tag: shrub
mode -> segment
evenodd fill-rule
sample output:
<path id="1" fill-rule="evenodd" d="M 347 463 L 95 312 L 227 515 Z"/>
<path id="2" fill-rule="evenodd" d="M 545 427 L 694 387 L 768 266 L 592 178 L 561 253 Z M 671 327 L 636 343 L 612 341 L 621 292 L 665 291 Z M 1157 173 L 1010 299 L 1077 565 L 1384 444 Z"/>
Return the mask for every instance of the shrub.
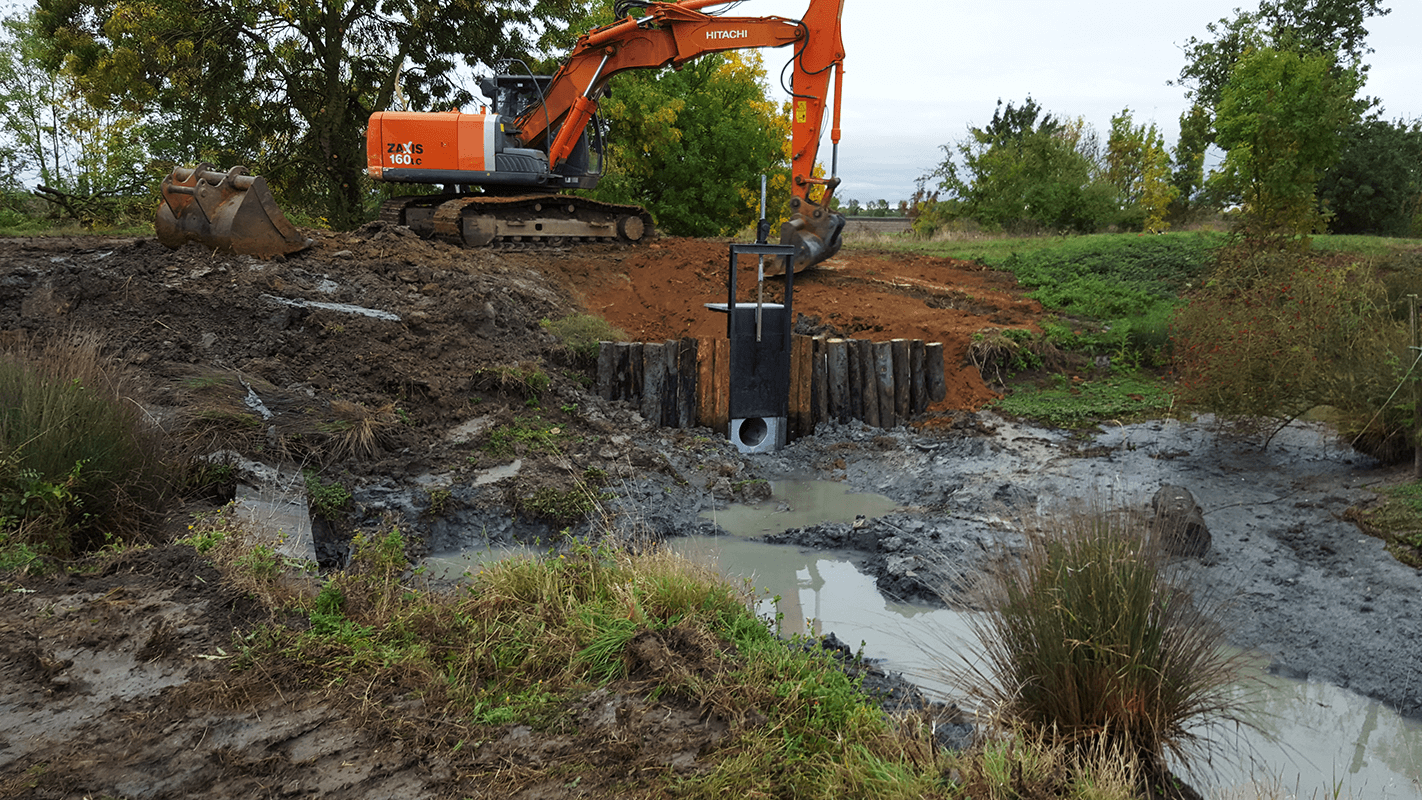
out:
<path id="1" fill-rule="evenodd" d="M 1174 321 L 1174 353 L 1179 395 L 1185 402 L 1226 415 L 1271 418 L 1287 423 L 1319 405 L 1334 406 L 1346 415 L 1367 418 L 1383 407 L 1406 368 L 1406 329 L 1391 316 L 1384 287 L 1373 269 L 1362 263 L 1288 251 L 1250 251 L 1238 246 L 1225 252 L 1215 276 L 1204 289 L 1194 293 Z"/>
<path id="2" fill-rule="evenodd" d="M 1183 764 L 1202 742 L 1199 722 L 1242 721 L 1232 687 L 1240 662 L 1222 653 L 1223 635 L 1207 608 L 1191 597 L 1182 571 L 1170 566 L 1156 536 L 1124 512 L 1097 512 L 1046 521 L 1021 556 L 1011 559 L 983 585 L 986 613 L 972 622 L 984 657 L 980 666 L 967 667 L 958 677 L 975 697 L 988 703 L 1012 729 L 1031 731 L 1087 751 L 1097 747 L 1134 754 L 1147 770 L 1163 770 L 1167 751 Z"/>
<path id="3" fill-rule="evenodd" d="M 128 396 L 121 374 L 101 356 L 97 336 L 78 336 L 38 348 L 22 345 L 0 355 L 0 493 L 0 527 L 12 531 L 14 542 L 27 542 L 59 559 L 101 547 L 113 537 L 135 539 L 151 516 L 161 510 L 170 490 L 160 432 L 150 424 L 141 407 Z"/>

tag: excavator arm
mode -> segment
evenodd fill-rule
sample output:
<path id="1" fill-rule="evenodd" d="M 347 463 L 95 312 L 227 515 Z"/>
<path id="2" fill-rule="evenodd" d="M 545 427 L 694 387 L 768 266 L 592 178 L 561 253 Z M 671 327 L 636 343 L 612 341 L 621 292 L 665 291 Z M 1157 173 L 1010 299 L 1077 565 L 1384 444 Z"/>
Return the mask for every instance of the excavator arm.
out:
<path id="1" fill-rule="evenodd" d="M 627 4 L 646 8 L 645 17 L 627 17 L 584 34 L 545 90 L 542 101 L 533 103 L 518 116 L 513 133 L 526 147 L 547 151 L 550 167 L 556 168 L 573 152 L 611 78 L 624 70 L 679 67 L 706 54 L 751 48 L 792 46 L 793 50 L 792 99 L 792 217 L 782 228 L 782 243 L 797 245 L 796 271 L 832 256 L 839 248 L 844 219 L 829 208 L 836 185 L 840 92 L 844 54 L 840 23 L 844 0 L 812 0 L 804 18 L 715 16 L 699 9 L 724 4 L 729 0 L 682 0 L 678 2 L 633 1 Z M 835 151 L 830 178 L 816 178 L 814 170 L 826 114 L 832 75 L 835 93 L 831 138 Z M 817 199 L 816 187 L 825 188 Z"/>

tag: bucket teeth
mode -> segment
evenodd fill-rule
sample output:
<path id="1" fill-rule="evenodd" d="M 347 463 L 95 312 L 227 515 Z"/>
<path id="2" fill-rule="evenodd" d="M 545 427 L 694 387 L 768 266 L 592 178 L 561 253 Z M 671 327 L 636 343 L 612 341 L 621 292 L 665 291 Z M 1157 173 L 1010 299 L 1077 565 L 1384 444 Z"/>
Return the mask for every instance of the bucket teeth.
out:
<path id="1" fill-rule="evenodd" d="M 176 168 L 162 183 L 163 202 L 159 207 L 155 221 L 155 229 L 160 242 L 171 249 L 177 249 L 192 241 L 216 251 L 238 253 L 264 258 L 296 252 L 310 247 L 313 240 L 302 235 L 286 218 L 276 203 L 262 177 L 248 175 L 244 166 L 236 166 L 225 172 L 216 171 L 207 163 L 192 169 Z"/>

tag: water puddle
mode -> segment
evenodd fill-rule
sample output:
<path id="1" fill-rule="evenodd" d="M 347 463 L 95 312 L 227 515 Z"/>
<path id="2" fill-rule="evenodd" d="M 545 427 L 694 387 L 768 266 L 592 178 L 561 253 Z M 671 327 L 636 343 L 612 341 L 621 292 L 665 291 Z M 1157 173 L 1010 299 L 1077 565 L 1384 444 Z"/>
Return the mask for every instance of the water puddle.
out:
<path id="1" fill-rule="evenodd" d="M 728 578 L 748 581 L 761 598 L 757 611 L 770 620 L 780 613 L 782 634 L 831 631 L 853 648 L 863 643 L 865 656 L 882 659 L 886 668 L 902 672 L 931 693 L 951 695 L 943 666 L 961 664 L 959 653 L 971 653 L 973 638 L 964 614 L 886 599 L 879 593 L 871 576 L 861 573 L 845 554 L 747 541 L 768 531 L 888 513 L 896 506 L 885 497 L 847 493 L 841 483 L 809 482 L 773 482 L 773 498 L 757 505 L 716 511 L 713 520 L 731 536 L 685 537 L 670 541 L 675 550 L 700 561 L 713 563 Z M 1247 729 L 1209 732 L 1223 747 L 1213 760 L 1213 776 L 1198 776 L 1199 782 L 1214 781 L 1212 794 L 1238 795 L 1253 780 L 1264 786 L 1282 786 L 1285 795 L 1332 797 L 1332 787 L 1341 785 L 1344 797 L 1390 800 L 1422 800 L 1422 721 L 1403 719 L 1381 704 L 1328 684 L 1264 675 L 1248 691 L 1268 735 Z"/>
<path id="2" fill-rule="evenodd" d="M 889 513 L 899 507 L 895 502 L 881 495 L 851 492 L 845 484 L 829 481 L 801 480 L 771 480 L 772 499 L 749 505 L 736 504 L 727 509 L 703 512 L 700 516 L 719 525 L 724 529 L 746 537 L 827 522 L 851 522 L 859 515 L 872 518 Z"/>

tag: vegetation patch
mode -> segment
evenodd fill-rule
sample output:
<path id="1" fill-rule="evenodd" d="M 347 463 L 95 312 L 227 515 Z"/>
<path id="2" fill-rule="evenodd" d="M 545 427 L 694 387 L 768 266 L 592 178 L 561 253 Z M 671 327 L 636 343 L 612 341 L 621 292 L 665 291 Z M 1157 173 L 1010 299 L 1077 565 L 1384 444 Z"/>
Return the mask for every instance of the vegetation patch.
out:
<path id="1" fill-rule="evenodd" d="M 1352 506 L 1345 513 L 1345 517 L 1355 522 L 1363 531 L 1384 541 L 1388 551 L 1399 561 L 1413 567 L 1422 568 L 1422 481 L 1412 481 L 1380 490 L 1376 502 Z"/>
<path id="2" fill-rule="evenodd" d="M 559 452 L 561 443 L 572 437 L 557 424 L 539 417 L 521 417 L 515 419 L 514 424 L 498 426 L 490 431 L 483 448 L 488 455 L 495 457 L 504 457 L 529 452 L 551 454 Z"/>
<path id="3" fill-rule="evenodd" d="M 1054 427 L 1073 429 L 1088 427 L 1107 420 L 1124 423 L 1167 413 L 1173 406 L 1173 397 L 1166 385 L 1149 373 L 1134 372 L 1130 373 L 1114 373 L 1102 378 L 1084 379 L 1058 374 L 1053 376 L 1054 386 L 1046 388 L 1019 386 L 1011 394 L 995 403 L 994 407 L 1005 414 L 1035 420 Z"/>
<path id="4" fill-rule="evenodd" d="M 16 549 L 15 559 L 31 564 L 41 555 L 64 559 L 119 541 L 136 539 L 153 513 L 162 509 L 171 491 L 170 475 L 163 459 L 163 440 L 134 403 L 124 397 L 130 390 L 119 371 L 101 355 L 98 337 L 80 336 L 39 347 L 22 346 L 0 353 L 0 534 L 5 546 Z"/>
<path id="5" fill-rule="evenodd" d="M 536 402 L 550 384 L 550 377 L 536 363 L 526 362 L 515 365 L 502 365 L 477 369 L 474 374 L 474 386 L 479 389 L 520 394 L 527 400 Z"/>
<path id="6" fill-rule="evenodd" d="M 629 339 L 625 332 L 614 327 L 603 318 L 592 314 L 575 314 L 556 320 L 543 319 L 540 323 L 541 327 L 556 337 L 569 353 L 574 364 L 581 366 L 591 366 L 596 362 L 600 341 L 621 342 Z"/>

